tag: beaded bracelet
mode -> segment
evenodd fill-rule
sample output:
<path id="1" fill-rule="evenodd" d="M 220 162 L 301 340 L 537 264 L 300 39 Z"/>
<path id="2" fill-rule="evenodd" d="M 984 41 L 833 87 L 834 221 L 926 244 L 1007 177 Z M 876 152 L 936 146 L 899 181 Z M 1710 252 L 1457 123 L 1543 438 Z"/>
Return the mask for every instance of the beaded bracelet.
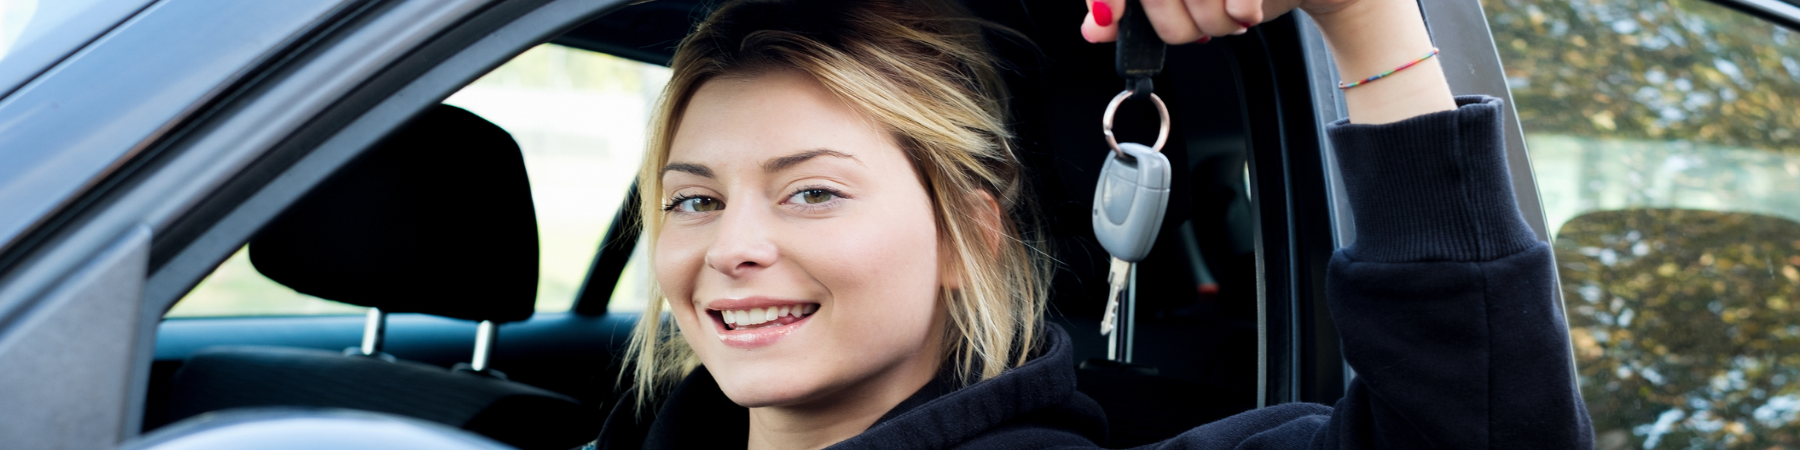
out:
<path id="1" fill-rule="evenodd" d="M 1363 80 L 1354 82 L 1347 82 L 1339 81 L 1338 89 L 1349 89 L 1393 74 L 1411 67 L 1435 56 L 1440 52 L 1437 48 L 1433 48 L 1429 54 L 1391 70 L 1375 75 Z"/>

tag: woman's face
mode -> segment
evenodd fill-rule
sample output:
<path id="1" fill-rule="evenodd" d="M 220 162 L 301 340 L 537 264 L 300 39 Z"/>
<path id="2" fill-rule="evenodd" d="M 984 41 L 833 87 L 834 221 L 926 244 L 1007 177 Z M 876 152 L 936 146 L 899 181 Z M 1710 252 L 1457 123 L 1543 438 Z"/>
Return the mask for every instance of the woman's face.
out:
<path id="1" fill-rule="evenodd" d="M 662 176 L 661 198 L 667 207 L 655 249 L 655 273 L 682 334 L 729 398 L 743 407 L 821 407 L 861 399 L 909 395 L 935 375 L 940 357 L 942 313 L 935 300 L 940 287 L 939 246 L 930 199 L 906 154 L 875 122 L 844 104 L 813 79 L 796 71 L 779 71 L 746 79 L 714 79 L 697 89 L 679 123 Z"/>

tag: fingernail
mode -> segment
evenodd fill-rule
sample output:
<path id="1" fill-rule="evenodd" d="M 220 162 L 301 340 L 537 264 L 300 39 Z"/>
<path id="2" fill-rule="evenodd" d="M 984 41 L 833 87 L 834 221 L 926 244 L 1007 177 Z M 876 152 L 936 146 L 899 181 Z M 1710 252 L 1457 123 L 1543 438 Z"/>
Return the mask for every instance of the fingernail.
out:
<path id="1" fill-rule="evenodd" d="M 1105 3 L 1101 1 L 1094 1 L 1091 9 L 1096 25 L 1103 27 L 1111 26 L 1113 22 L 1113 14 L 1109 6 Z"/>
<path id="2" fill-rule="evenodd" d="M 1212 38 L 1206 35 L 1204 35 L 1194 42 L 1196 44 L 1205 44 L 1209 42 Z"/>
<path id="3" fill-rule="evenodd" d="M 1255 24 L 1248 22 L 1239 22 L 1239 24 L 1243 27 L 1247 29 L 1252 27 L 1256 25 Z"/>

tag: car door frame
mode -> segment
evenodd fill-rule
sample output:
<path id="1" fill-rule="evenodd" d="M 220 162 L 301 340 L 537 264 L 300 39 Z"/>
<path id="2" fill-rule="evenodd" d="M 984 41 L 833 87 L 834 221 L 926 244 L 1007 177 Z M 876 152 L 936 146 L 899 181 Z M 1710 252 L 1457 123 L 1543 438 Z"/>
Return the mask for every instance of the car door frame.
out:
<path id="1" fill-rule="evenodd" d="M 34 317 L 33 306 L 57 305 L 52 299 L 80 268 L 124 254 L 143 272 L 136 286 L 108 284 L 113 292 L 139 301 L 143 323 L 154 324 L 169 306 L 294 200 L 391 131 L 476 78 L 527 49 L 626 2 L 619 0 L 344 0 L 321 20 L 312 20 L 295 39 L 264 42 L 270 48 L 245 67 L 225 67 L 236 73 L 173 116 L 148 118 L 165 122 L 69 200 L 38 219 L 40 224 L 6 249 L 5 266 L 0 266 L 0 304 L 11 306 L 9 318 Z M 141 417 L 156 327 L 141 326 L 132 340 L 105 344 L 129 347 L 130 374 L 124 390 L 125 404 L 114 405 L 124 425 L 118 440 L 138 434 L 136 417 Z M 5 409 L 31 415 L 57 410 L 60 405 L 18 405 Z M 205 4 L 205 0 L 164 0 L 146 13 L 153 15 L 171 5 Z M 207 47 L 175 36 L 158 36 L 160 45 Z M 0 322 L 0 332 L 17 337 L 17 325 L 31 320 Z M 53 69 L 27 88 L 55 82 L 60 73 Z M 46 370 L 77 371 L 85 367 L 42 367 Z M 69 395 L 56 397 L 75 404 L 82 397 Z M 119 32 L 132 30 L 130 20 Z"/>

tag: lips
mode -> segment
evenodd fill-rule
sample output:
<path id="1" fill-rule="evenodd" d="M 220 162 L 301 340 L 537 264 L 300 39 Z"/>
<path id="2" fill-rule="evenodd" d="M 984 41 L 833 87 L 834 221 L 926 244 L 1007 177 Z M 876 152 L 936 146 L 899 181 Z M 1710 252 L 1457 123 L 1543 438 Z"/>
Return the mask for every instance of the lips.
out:
<path id="1" fill-rule="evenodd" d="M 706 304 L 704 311 L 715 322 L 715 329 L 724 345 L 741 348 L 754 348 L 772 344 L 803 326 L 820 307 L 818 303 L 757 297 L 718 300 Z"/>

